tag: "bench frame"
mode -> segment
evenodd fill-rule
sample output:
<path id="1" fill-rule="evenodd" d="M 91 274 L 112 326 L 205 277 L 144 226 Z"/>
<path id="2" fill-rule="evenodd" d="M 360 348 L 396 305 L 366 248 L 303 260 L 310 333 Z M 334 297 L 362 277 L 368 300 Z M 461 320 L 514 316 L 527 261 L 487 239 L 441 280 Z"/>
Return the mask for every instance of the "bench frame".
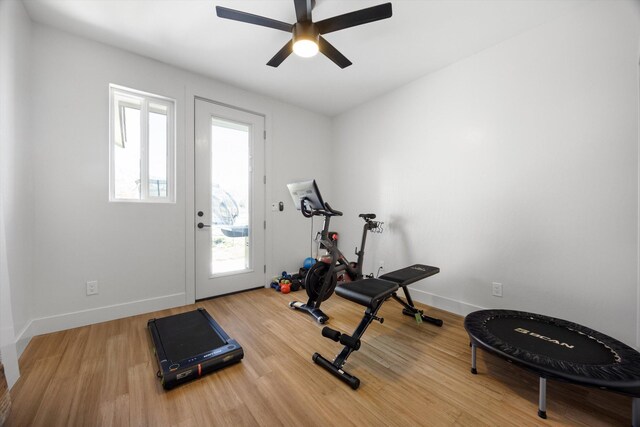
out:
<path id="1" fill-rule="evenodd" d="M 423 311 L 415 307 L 407 286 L 412 283 L 438 273 L 440 268 L 418 264 L 386 274 L 377 279 L 366 279 L 341 285 L 336 288 L 336 294 L 366 307 L 363 317 L 353 333 L 349 336 L 327 327 L 323 328 L 322 335 L 345 345 L 333 361 L 329 361 L 317 352 L 313 354 L 312 359 L 318 365 L 349 385 L 355 390 L 360 386 L 360 379 L 346 372 L 343 368 L 352 352 L 360 349 L 360 340 L 371 323 L 376 320 L 383 324 L 384 320 L 376 315 L 386 300 L 392 298 L 403 306 L 403 314 L 415 318 L 418 323 L 425 321 L 433 324 L 439 327 L 443 324 L 442 320 L 425 315 Z M 368 283 L 377 285 L 378 289 L 382 287 L 382 291 L 375 296 L 366 291 Z M 403 289 L 406 301 L 400 298 L 397 293 L 399 288 Z M 366 289 L 354 291 L 354 287 Z M 351 296 L 360 297 L 356 300 Z"/>

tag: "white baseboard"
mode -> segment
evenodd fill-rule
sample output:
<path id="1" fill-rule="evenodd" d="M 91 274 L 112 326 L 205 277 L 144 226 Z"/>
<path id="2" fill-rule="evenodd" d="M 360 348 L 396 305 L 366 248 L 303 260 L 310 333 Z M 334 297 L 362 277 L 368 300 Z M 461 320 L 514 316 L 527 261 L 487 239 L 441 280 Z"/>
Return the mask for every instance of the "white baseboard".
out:
<path id="1" fill-rule="evenodd" d="M 19 359 L 31 340 L 31 336 L 25 338 L 21 339 L 16 342 L 16 349 L 18 357 Z"/>
<path id="2" fill-rule="evenodd" d="M 465 316 L 474 311 L 485 309 L 485 308 L 464 302 L 440 296 L 418 289 L 411 288 L 410 289 L 413 300 L 427 305 L 453 313 L 461 316 Z"/>
<path id="3" fill-rule="evenodd" d="M 33 321 L 31 320 L 25 326 L 16 336 L 15 342 L 16 350 L 19 359 L 26 348 L 31 339 L 33 335 L 29 335 L 29 330 Z"/>
<path id="4" fill-rule="evenodd" d="M 42 334 L 54 332 L 127 317 L 151 312 L 185 305 L 186 297 L 185 292 L 169 295 L 124 303 L 56 315 L 34 319 L 27 325 L 16 339 L 17 343 L 26 340 L 25 347 L 31 337 Z"/>
<path id="5" fill-rule="evenodd" d="M 10 390 L 19 378 L 20 374 L 19 370 L 18 357 L 15 344 L 9 342 L 4 344 L 0 345 L 0 354 L 4 368 L 5 377 L 7 382 L 8 389 Z"/>

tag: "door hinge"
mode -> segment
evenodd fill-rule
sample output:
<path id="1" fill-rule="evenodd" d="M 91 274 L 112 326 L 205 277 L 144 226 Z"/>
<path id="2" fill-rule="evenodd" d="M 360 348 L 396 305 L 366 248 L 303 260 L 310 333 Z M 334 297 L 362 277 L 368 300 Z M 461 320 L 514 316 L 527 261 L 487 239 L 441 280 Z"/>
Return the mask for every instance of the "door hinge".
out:
<path id="1" fill-rule="evenodd" d="M 265 174 L 263 177 L 263 182 L 265 185 L 267 181 L 266 176 Z"/>
<path id="2" fill-rule="evenodd" d="M 266 229 L 266 220 L 264 220 L 263 224 L 264 226 L 265 231 Z"/>
<path id="3" fill-rule="evenodd" d="M 263 138 L 265 141 L 267 137 L 267 133 L 265 129 L 263 132 Z"/>
<path id="4" fill-rule="evenodd" d="M 265 264 L 264 267 L 264 273 L 266 273 L 267 266 Z"/>

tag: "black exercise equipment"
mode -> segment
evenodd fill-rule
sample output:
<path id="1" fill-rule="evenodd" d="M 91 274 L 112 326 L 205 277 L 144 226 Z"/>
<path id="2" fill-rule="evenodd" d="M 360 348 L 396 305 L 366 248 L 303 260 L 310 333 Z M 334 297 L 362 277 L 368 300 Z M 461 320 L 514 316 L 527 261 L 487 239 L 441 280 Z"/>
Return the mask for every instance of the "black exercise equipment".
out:
<path id="1" fill-rule="evenodd" d="M 640 353 L 628 346 L 606 335 L 581 325 L 564 320 L 533 313 L 505 310 L 482 310 L 470 314 L 465 318 L 464 325 L 470 337 L 472 360 L 471 372 L 476 375 L 476 350 L 478 346 L 521 367 L 528 369 L 538 374 L 540 378 L 538 415 L 542 418 L 546 418 L 546 379 L 550 378 L 608 390 L 633 397 L 632 423 L 633 427 L 640 427 Z"/>
<path id="2" fill-rule="evenodd" d="M 442 326 L 442 320 L 433 318 L 426 315 L 420 310 L 415 307 L 407 286 L 413 283 L 439 273 L 440 268 L 420 264 L 416 264 L 411 266 L 385 274 L 378 278 L 396 283 L 402 288 L 405 295 L 406 302 L 399 298 L 396 293 L 391 294 L 392 298 L 403 306 L 403 314 L 415 318 L 419 322 L 424 321 L 435 324 L 437 326 Z"/>
<path id="3" fill-rule="evenodd" d="M 331 237 L 335 232 L 329 232 L 331 216 L 342 216 L 342 212 L 332 209 L 329 204 L 323 201 L 315 180 L 287 184 L 294 203 L 305 217 L 324 216 L 323 230 L 318 234 L 317 239 L 320 244 L 327 252 L 327 261 L 319 261 L 310 268 L 305 279 L 305 289 L 309 298 L 307 303 L 293 301 L 289 303 L 290 307 L 307 313 L 314 317 L 318 323 L 324 324 L 329 318 L 320 308 L 322 302 L 330 297 L 339 283 L 338 274 L 347 275 L 349 280 L 355 281 L 363 278 L 362 270 L 364 259 L 364 250 L 368 231 L 382 233 L 382 222 L 374 221 L 376 214 L 359 214 L 364 221 L 360 251 L 356 247 L 357 262 L 349 262 L 338 248 L 336 240 Z"/>
<path id="4" fill-rule="evenodd" d="M 418 322 L 426 321 L 437 326 L 442 326 L 442 320 L 433 318 L 425 315 L 422 310 L 417 309 L 414 305 L 409 292 L 408 285 L 438 273 L 440 268 L 420 264 L 416 264 L 387 274 L 377 279 L 369 278 L 339 285 L 335 289 L 336 294 L 351 301 L 366 307 L 363 318 L 355 330 L 351 335 L 346 335 L 328 327 L 323 328 L 322 335 L 345 346 L 332 362 L 317 353 L 313 353 L 312 360 L 355 390 L 360 386 L 360 379 L 344 371 L 343 368 L 350 354 L 360 348 L 361 338 L 372 321 L 384 322 L 383 318 L 377 316 L 378 311 L 387 299 L 392 298 L 403 306 L 403 314 L 415 317 Z M 407 301 L 402 300 L 397 294 L 399 288 L 403 289 Z"/>
<path id="5" fill-rule="evenodd" d="M 154 349 L 159 368 L 157 375 L 161 380 L 164 389 L 168 390 L 178 385 L 229 365 L 240 361 L 244 355 L 243 349 L 237 342 L 229 337 L 216 321 L 202 307 L 197 310 L 157 319 L 150 319 L 147 325 L 154 344 Z"/>

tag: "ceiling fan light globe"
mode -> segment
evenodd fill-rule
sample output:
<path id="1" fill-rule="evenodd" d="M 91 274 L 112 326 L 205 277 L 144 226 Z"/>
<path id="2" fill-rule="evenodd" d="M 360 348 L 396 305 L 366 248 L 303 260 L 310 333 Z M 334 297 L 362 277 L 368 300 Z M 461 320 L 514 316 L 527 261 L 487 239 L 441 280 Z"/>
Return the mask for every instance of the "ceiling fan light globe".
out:
<path id="1" fill-rule="evenodd" d="M 314 56 L 318 53 L 319 49 L 318 44 L 312 40 L 304 39 L 300 39 L 295 42 L 293 46 L 293 50 L 295 54 L 301 57 L 305 57 L 305 58 Z"/>

